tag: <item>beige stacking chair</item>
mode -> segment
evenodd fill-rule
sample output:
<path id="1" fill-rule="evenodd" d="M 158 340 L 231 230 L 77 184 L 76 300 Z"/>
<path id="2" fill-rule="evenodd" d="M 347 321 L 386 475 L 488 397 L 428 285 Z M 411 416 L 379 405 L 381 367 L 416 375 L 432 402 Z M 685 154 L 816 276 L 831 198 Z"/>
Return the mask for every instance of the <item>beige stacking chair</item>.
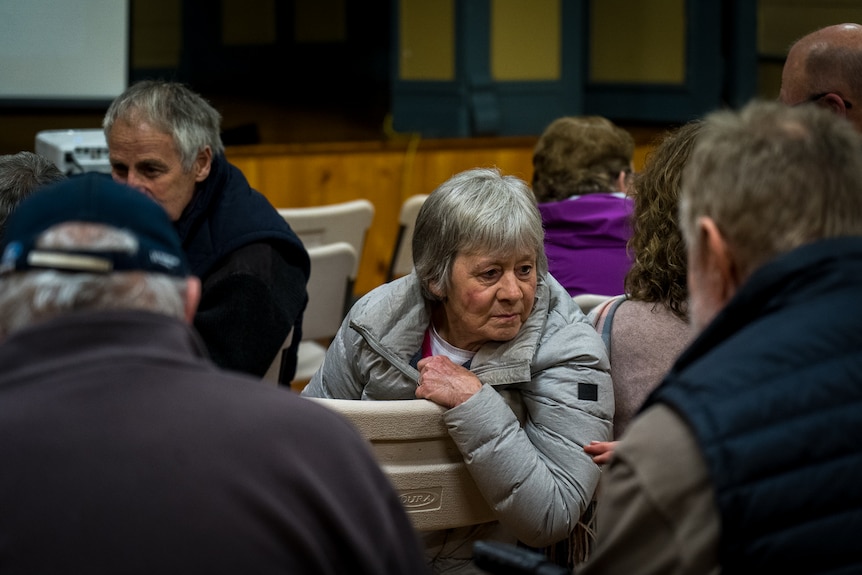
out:
<path id="1" fill-rule="evenodd" d="M 353 247 L 348 242 L 337 242 L 329 244 L 308 247 L 311 266 L 308 288 L 309 301 L 303 317 L 302 332 L 302 340 L 299 345 L 297 369 L 294 382 L 307 382 L 322 363 L 329 342 L 336 334 L 344 317 L 347 304 L 352 296 L 351 289 L 357 256 Z M 263 379 L 278 383 L 281 364 L 281 351 L 275 359 Z M 283 347 L 287 348 L 290 344 L 292 331 Z"/>
<path id="2" fill-rule="evenodd" d="M 468 471 L 459 450 L 452 440 L 442 419 L 443 407 L 424 399 L 411 400 L 369 401 L 309 398 L 332 409 L 348 419 L 370 443 L 378 460 L 398 491 L 404 506 L 415 527 L 421 531 L 443 529 L 481 523 L 494 520 L 494 514 L 483 498 Z"/>
<path id="3" fill-rule="evenodd" d="M 409 197 L 404 201 L 400 210 L 398 232 L 386 280 L 387 282 L 410 273 L 413 267 L 412 248 L 412 239 L 417 215 L 428 195 L 419 194 Z"/>
<path id="4" fill-rule="evenodd" d="M 367 232 L 371 226 L 375 212 L 374 205 L 365 198 L 340 203 L 307 207 L 281 208 L 277 210 L 302 241 L 306 249 L 342 241 L 351 244 L 356 254 L 356 260 L 351 275 L 350 295 L 353 296 L 353 287 L 358 273 L 360 261 L 363 253 Z"/>

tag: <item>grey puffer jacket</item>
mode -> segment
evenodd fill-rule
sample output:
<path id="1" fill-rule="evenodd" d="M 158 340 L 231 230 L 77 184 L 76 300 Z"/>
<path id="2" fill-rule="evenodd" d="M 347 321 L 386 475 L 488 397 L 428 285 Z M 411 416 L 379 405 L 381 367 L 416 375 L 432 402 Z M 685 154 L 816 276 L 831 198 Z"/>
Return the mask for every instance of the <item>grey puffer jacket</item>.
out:
<path id="1" fill-rule="evenodd" d="M 542 547 L 566 538 L 591 500 L 601 472 L 582 448 L 590 440 L 610 440 L 612 434 L 613 392 L 607 356 L 601 339 L 565 290 L 550 275 L 539 279 L 534 309 L 517 336 L 512 341 L 486 344 L 475 355 L 469 367 L 484 385 L 471 399 L 445 412 L 443 418 L 476 483 L 504 529 L 529 546 Z M 303 395 L 327 398 L 374 400 L 414 399 L 419 373 L 408 362 L 419 351 L 430 320 L 430 303 L 422 297 L 417 278 L 412 274 L 373 290 L 355 304 L 328 350 L 324 363 L 303 391 Z M 504 392 L 516 405 L 511 408 L 500 392 Z M 522 424 L 515 412 L 522 412 Z"/>

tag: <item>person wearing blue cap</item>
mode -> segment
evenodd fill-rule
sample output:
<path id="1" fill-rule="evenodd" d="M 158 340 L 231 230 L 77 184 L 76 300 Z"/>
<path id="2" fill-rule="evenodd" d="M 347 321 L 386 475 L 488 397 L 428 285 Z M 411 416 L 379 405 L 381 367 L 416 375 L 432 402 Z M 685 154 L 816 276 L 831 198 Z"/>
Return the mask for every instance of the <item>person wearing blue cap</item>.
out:
<path id="1" fill-rule="evenodd" d="M 290 336 L 290 344 L 281 358 L 280 383 L 289 384 L 295 374 L 297 350 L 301 336 L 302 315 L 307 302 L 306 286 L 310 269 L 309 255 L 296 235 L 264 196 L 251 188 L 241 171 L 226 160 L 220 134 L 220 115 L 206 100 L 180 83 L 151 80 L 135 83 L 113 101 L 103 120 L 113 178 L 152 197 L 166 210 L 179 236 L 193 274 L 202 280 L 202 295 L 194 323 L 213 359 L 219 366 L 263 377 Z"/>
<path id="2" fill-rule="evenodd" d="M 417 537 L 395 491 L 359 433 L 333 411 L 302 398 L 288 389 L 259 384 L 253 376 L 220 369 L 209 360 L 191 325 L 201 288 L 166 211 L 144 195 L 99 174 L 87 174 L 45 187 L 24 200 L 10 216 L 0 261 L 0 486 L 0 562 L 3 573 L 209 573 L 334 573 L 385 574 L 424 573 L 424 561 Z"/>

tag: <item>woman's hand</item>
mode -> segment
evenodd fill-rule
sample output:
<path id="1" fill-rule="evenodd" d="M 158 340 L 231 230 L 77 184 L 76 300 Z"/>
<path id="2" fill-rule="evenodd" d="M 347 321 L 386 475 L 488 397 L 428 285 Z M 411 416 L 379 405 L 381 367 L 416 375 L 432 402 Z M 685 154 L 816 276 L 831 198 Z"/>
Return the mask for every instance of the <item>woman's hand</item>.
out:
<path id="1" fill-rule="evenodd" d="M 611 458 L 618 442 L 614 441 L 607 442 L 591 441 L 588 445 L 584 446 L 584 450 L 587 454 L 591 455 L 594 462 L 598 465 L 602 465 L 608 462 Z"/>
<path id="2" fill-rule="evenodd" d="M 445 356 L 431 356 L 420 360 L 417 365 L 419 372 L 419 384 L 415 393 L 417 398 L 427 399 L 445 407 L 451 408 L 461 404 L 481 389 L 482 384 L 474 374 L 462 366 L 457 365 Z"/>

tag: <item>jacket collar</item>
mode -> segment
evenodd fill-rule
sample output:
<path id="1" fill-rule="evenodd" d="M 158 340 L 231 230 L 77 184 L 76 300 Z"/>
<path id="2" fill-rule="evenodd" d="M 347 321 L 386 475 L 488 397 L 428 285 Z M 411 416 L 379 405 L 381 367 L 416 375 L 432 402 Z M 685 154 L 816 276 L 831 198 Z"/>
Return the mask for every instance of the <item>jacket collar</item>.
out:
<path id="1" fill-rule="evenodd" d="M 759 318 L 791 305 L 801 305 L 833 289 L 836 283 L 847 285 L 862 285 L 862 237 L 839 237 L 816 241 L 799 247 L 768 262 L 756 270 L 712 321 L 697 337 L 680 357 L 673 367 L 673 372 L 680 371 L 721 343 Z"/>
<path id="2" fill-rule="evenodd" d="M 138 310 L 119 310 L 97 311 L 88 310 L 69 313 L 22 329 L 11 334 L 0 346 L 0 361 L 5 373 L 11 373 L 18 369 L 48 369 L 52 366 L 89 362 L 97 366 L 102 361 L 109 361 L 123 355 L 148 358 L 152 360 L 167 359 L 184 362 L 197 361 L 208 357 L 206 349 L 197 333 L 181 320 L 153 312 Z M 34 358 L 40 359 L 34 364 Z"/>

